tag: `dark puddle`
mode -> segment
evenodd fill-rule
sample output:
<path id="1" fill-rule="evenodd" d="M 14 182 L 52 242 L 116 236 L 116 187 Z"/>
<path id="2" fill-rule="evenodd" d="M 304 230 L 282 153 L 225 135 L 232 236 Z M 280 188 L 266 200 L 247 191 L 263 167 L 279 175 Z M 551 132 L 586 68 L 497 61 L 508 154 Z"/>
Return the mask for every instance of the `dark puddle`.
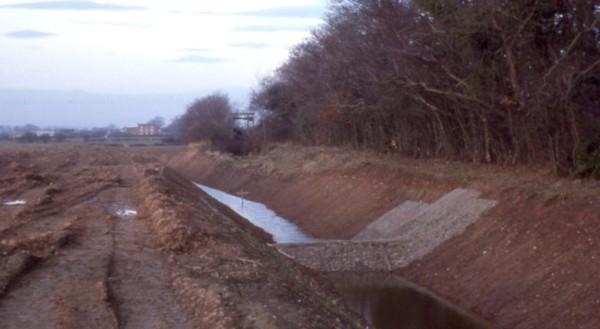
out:
<path id="1" fill-rule="evenodd" d="M 325 274 L 334 284 L 346 301 L 349 307 L 364 318 L 371 326 L 377 329 L 477 329 L 491 329 L 491 326 L 475 316 L 452 305 L 422 288 L 391 274 L 373 274 L 335 273 L 337 274 Z"/>

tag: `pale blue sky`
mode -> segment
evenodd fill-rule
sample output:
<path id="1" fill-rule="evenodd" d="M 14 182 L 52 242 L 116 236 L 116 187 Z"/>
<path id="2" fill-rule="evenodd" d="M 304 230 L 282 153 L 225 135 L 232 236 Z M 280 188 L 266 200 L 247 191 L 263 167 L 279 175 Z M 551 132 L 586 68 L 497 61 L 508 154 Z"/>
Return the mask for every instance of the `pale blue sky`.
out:
<path id="1" fill-rule="evenodd" d="M 210 1 L 184 0 L 140 0 L 54 1 L 0 0 L 0 111 L 4 118 L 0 118 L 0 125 L 23 124 L 18 112 L 27 113 L 27 123 L 34 117 L 42 125 L 57 125 L 61 120 L 71 125 L 101 125 L 106 123 L 127 124 L 142 120 L 142 110 L 137 110 L 136 104 L 120 104 L 118 109 L 110 106 L 86 106 L 86 97 L 70 97 L 71 91 L 81 91 L 93 94 L 101 94 L 106 99 L 115 94 L 134 95 L 131 100 L 150 95 L 164 94 L 178 96 L 180 101 L 155 107 L 159 115 L 171 117 L 183 111 L 188 99 L 189 95 L 202 95 L 213 90 L 230 91 L 238 103 L 243 103 L 245 91 L 256 85 L 260 78 L 269 74 L 287 58 L 290 48 L 308 37 L 311 29 L 319 25 L 325 12 L 326 0 L 232 0 Z M 51 109 L 37 108 L 43 99 L 32 102 L 42 94 L 48 98 L 48 91 L 60 91 L 52 98 L 56 106 Z M 130 113 L 119 118 L 123 111 L 139 111 L 140 119 Z M 29 98 L 27 91 L 43 89 L 44 93 L 33 92 Z M 69 107 L 63 114 L 60 107 Z M 86 115 L 92 109 L 98 113 Z"/>

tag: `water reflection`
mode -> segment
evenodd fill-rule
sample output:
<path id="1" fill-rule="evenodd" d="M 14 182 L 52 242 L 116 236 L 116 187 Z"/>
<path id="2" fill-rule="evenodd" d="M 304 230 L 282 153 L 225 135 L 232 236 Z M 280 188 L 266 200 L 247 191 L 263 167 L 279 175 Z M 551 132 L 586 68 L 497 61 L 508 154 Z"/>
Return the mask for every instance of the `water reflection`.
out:
<path id="1" fill-rule="evenodd" d="M 279 216 L 272 210 L 265 206 L 264 204 L 244 199 L 210 187 L 196 183 L 195 185 L 215 199 L 220 202 L 265 231 L 271 234 L 276 243 L 300 243 L 314 241 L 310 236 L 303 232 L 294 224 Z"/>
<path id="2" fill-rule="evenodd" d="M 450 304 L 419 287 L 391 274 L 354 274 L 346 273 L 328 275 L 345 299 L 349 307 L 359 314 L 371 325 L 378 329 L 443 329 L 478 329 L 491 328 L 488 324 L 468 313 Z"/>

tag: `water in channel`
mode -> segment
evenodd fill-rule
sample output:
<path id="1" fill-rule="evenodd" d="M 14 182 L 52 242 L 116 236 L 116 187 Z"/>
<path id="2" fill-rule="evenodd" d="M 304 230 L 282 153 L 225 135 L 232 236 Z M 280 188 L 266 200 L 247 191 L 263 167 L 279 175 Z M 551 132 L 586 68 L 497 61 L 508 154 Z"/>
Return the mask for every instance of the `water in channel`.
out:
<path id="1" fill-rule="evenodd" d="M 331 273 L 324 275 L 332 281 L 337 289 L 344 298 L 349 307 L 364 318 L 371 325 L 377 329 L 491 329 L 492 327 L 484 321 L 436 296 L 432 293 L 393 274 L 387 273 Z"/>
<path id="2" fill-rule="evenodd" d="M 273 236 L 273 240 L 277 243 L 304 243 L 313 241 L 315 240 L 302 231 L 294 224 L 279 216 L 272 210 L 265 206 L 264 204 L 244 199 L 210 187 L 196 183 L 195 185 L 218 201 L 231 209 L 254 224 Z"/>
<path id="3" fill-rule="evenodd" d="M 446 302 L 423 289 L 397 276 L 387 273 L 323 273 L 332 282 L 346 301 L 347 305 L 376 329 L 491 329 L 489 325 L 473 316 Z M 300 230 L 297 226 L 280 216 L 263 204 L 238 197 L 210 187 L 196 183 L 196 186 L 258 227 L 271 234 L 276 243 L 304 243 L 317 241 Z"/>

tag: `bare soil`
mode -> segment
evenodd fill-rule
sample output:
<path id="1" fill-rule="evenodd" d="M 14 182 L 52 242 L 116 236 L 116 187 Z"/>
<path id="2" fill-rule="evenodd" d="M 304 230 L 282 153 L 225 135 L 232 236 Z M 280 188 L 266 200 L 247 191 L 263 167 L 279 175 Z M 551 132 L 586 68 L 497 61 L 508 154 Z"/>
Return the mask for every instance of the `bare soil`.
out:
<path id="1" fill-rule="evenodd" d="M 26 205 L 7 206 L 0 202 L 0 328 L 331 328 L 363 328 L 363 323 L 345 307 L 328 283 L 309 271 L 295 264 L 269 246 L 270 236 L 254 227 L 192 186 L 190 182 L 161 164 L 174 151 L 167 149 L 133 149 L 63 146 L 20 146 L 0 144 L 0 201 L 25 199 Z M 124 215 L 118 211 L 127 209 L 137 210 L 137 216 Z"/>
<path id="2" fill-rule="evenodd" d="M 600 182 L 556 177 L 546 168 L 484 166 L 428 159 L 418 160 L 331 148 L 307 148 L 279 144 L 258 157 L 236 158 L 207 151 L 203 146 L 193 146 L 171 159 L 169 163 L 190 178 L 231 193 L 247 191 L 250 199 L 262 202 L 318 238 L 349 239 L 387 211 L 408 200 L 430 203 L 456 188 L 468 188 L 482 191 L 482 198 L 499 201 L 498 205 L 486 213 L 462 234 L 446 242 L 425 256 L 398 271 L 403 276 L 483 318 L 498 328 L 600 328 L 600 294 L 598 276 L 600 270 Z"/>

